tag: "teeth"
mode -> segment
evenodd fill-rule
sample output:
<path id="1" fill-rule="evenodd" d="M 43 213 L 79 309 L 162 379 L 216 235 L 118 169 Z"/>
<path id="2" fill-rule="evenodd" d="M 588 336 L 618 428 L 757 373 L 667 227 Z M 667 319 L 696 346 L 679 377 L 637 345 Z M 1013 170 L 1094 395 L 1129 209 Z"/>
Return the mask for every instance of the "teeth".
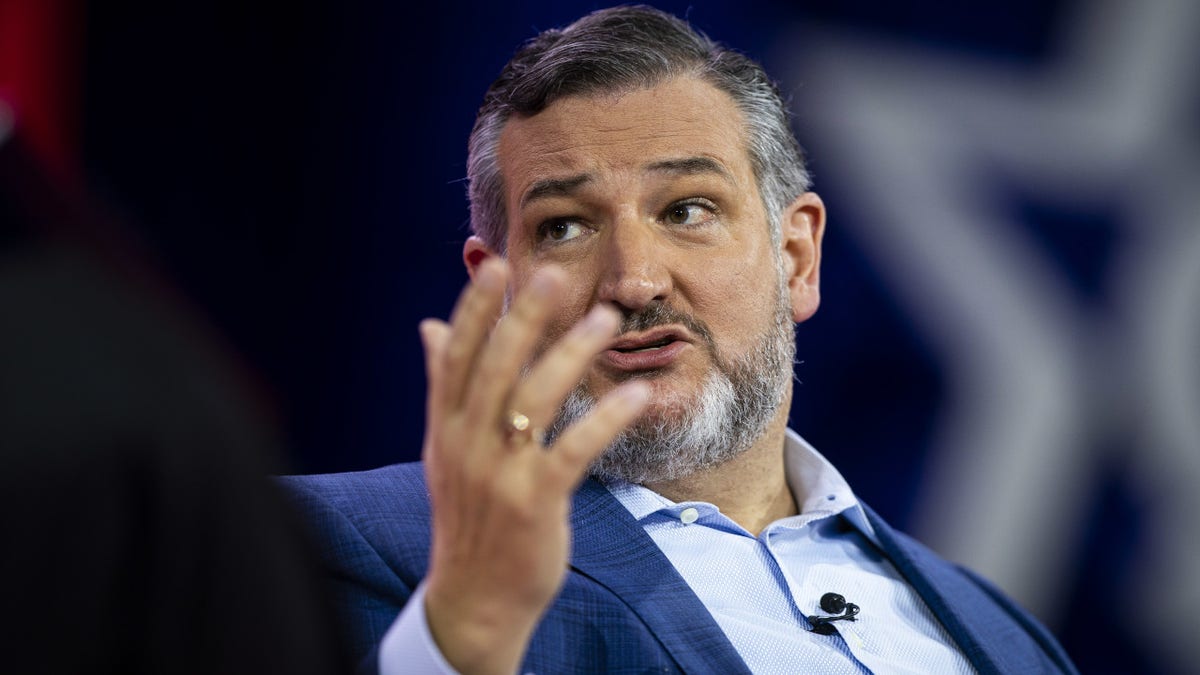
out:
<path id="1" fill-rule="evenodd" d="M 670 339 L 666 339 L 641 347 L 624 350 L 628 353 L 641 352 L 645 351 L 658 350 L 668 345 L 673 341 Z"/>
<path id="2" fill-rule="evenodd" d="M 631 350 L 630 353 L 649 351 L 661 349 L 664 345 L 651 345 L 653 346 L 648 346 Z"/>
<path id="3" fill-rule="evenodd" d="M 674 342 L 674 338 L 669 337 L 638 347 L 624 347 L 614 348 L 618 351 L 625 353 L 632 353 L 657 350 L 664 348 Z"/>

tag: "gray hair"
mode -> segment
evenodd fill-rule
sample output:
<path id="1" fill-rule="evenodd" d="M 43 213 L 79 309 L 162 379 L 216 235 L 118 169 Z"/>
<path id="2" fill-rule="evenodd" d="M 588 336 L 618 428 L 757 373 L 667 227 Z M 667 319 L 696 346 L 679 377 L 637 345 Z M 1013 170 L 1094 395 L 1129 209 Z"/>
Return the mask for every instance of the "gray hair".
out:
<path id="1" fill-rule="evenodd" d="M 800 148 L 790 128 L 790 116 L 777 87 L 758 63 L 742 54 L 723 47 L 678 18 L 647 6 L 623 6 L 598 11 L 581 18 L 566 28 L 543 31 L 519 49 L 487 91 L 470 137 L 467 164 L 472 231 L 497 253 L 505 252 L 507 226 L 503 183 L 497 156 L 500 135 L 510 115 L 534 116 L 560 98 L 652 87 L 666 80 L 685 75 L 697 76 L 730 96 L 745 117 L 748 156 L 767 212 L 772 239 L 780 241 L 779 215 L 798 196 L 808 190 L 811 181 Z"/>

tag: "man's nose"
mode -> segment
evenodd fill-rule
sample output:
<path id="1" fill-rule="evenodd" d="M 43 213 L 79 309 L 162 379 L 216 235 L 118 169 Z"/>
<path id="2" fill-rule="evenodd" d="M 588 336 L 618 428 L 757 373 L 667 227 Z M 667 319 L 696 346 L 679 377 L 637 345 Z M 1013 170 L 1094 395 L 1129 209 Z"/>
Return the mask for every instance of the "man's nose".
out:
<path id="1" fill-rule="evenodd" d="M 617 222 L 610 230 L 604 246 L 599 301 L 613 303 L 627 310 L 639 310 L 655 300 L 665 300 L 672 290 L 672 280 L 665 251 L 653 224 L 643 223 L 630 219 Z"/>

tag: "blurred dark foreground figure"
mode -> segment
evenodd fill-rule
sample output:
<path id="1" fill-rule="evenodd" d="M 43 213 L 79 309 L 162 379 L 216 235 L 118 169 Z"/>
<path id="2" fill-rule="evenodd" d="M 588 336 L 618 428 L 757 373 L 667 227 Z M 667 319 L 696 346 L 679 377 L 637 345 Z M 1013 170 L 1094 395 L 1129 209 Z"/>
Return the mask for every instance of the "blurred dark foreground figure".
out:
<path id="1" fill-rule="evenodd" d="M 272 435 L 229 360 L 195 322 L 112 241 L 101 217 L 60 181 L 49 179 L 10 126 L 0 125 L 0 519 L 3 625 L 0 670 L 13 673 L 342 673 L 340 641 L 298 524 L 284 507 L 266 475 L 277 470 Z"/>

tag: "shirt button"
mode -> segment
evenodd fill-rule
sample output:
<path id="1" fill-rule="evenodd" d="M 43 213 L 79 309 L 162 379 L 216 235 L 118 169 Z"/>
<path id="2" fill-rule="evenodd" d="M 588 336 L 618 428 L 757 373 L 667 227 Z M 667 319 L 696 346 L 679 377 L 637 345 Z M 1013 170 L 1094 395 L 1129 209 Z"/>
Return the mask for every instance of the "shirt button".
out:
<path id="1" fill-rule="evenodd" d="M 692 524 L 698 519 L 699 513 L 697 509 L 693 507 L 688 507 L 680 512 L 680 519 L 683 524 Z"/>

